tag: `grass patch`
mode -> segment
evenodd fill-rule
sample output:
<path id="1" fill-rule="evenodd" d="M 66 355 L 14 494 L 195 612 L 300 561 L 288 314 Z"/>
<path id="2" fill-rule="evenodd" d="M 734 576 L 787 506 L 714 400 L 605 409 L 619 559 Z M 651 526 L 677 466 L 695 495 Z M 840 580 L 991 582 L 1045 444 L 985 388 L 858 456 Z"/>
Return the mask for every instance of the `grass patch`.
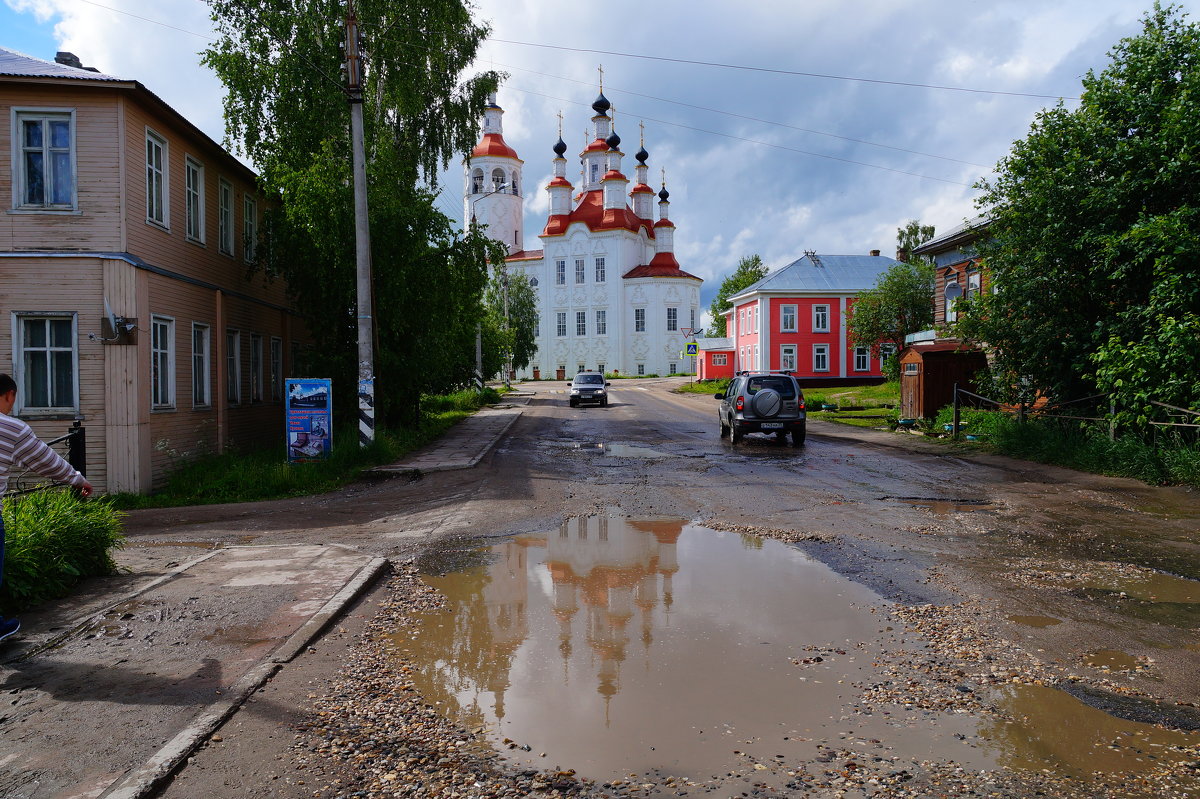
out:
<path id="1" fill-rule="evenodd" d="M 824 404 L 835 405 L 839 407 L 870 408 L 882 408 L 900 405 L 900 387 L 898 382 L 887 382 L 879 385 L 830 388 L 819 391 L 807 389 L 805 396 L 809 408 L 818 408 Z"/>
<path id="2" fill-rule="evenodd" d="M 810 401 L 809 406 L 808 418 L 830 421 L 851 426 L 873 429 L 893 429 L 899 414 L 899 410 L 882 407 L 857 410 L 849 410 L 827 411 L 813 410 L 814 406 Z"/>
<path id="3" fill-rule="evenodd" d="M 0 608 L 7 615 L 46 600 L 66 596 L 78 582 L 86 577 L 108 575 L 117 571 L 111 552 L 123 545 L 120 519 L 122 515 L 108 498 L 82 500 L 69 490 L 44 489 L 5 500 L 3 510 L 6 549 L 4 563 L 3 584 L 0 588 Z"/>
<path id="4" fill-rule="evenodd" d="M 726 390 L 731 379 L 729 378 L 718 378 L 716 379 L 707 379 L 694 381 L 683 384 L 674 390 L 677 393 L 688 393 L 712 395 Z"/>
<path id="5" fill-rule="evenodd" d="M 328 460 L 305 463 L 288 463 L 281 446 L 247 453 L 230 452 L 189 461 L 172 473 L 163 489 L 152 495 L 120 494 L 113 497 L 116 507 L 127 509 L 258 501 L 307 495 L 331 491 L 355 481 L 365 469 L 395 461 L 441 436 L 445 431 L 483 406 L 500 401 L 500 394 L 487 387 L 482 393 L 470 390 L 448 395 L 422 397 L 422 420 L 417 427 L 394 430 L 377 429 L 375 442 L 368 448 L 359 447 L 357 427 L 347 427 L 335 435 L 333 448 Z"/>

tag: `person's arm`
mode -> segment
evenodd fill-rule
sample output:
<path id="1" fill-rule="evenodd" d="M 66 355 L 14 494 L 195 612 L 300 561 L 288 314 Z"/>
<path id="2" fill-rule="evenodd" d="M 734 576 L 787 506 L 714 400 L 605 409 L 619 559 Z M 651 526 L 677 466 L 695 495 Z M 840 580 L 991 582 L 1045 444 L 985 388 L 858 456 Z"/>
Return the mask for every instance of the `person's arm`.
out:
<path id="1" fill-rule="evenodd" d="M 14 445 L 14 461 L 19 462 L 48 479 L 69 483 L 79 488 L 84 496 L 89 496 L 92 492 L 92 485 L 64 459 L 43 442 L 26 426 Z"/>

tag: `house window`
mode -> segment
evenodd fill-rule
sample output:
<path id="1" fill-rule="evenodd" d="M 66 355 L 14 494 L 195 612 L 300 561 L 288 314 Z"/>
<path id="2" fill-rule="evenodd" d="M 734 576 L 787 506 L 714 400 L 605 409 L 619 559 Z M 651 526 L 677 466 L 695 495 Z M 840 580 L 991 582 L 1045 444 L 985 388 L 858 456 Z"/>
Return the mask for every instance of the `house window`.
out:
<path id="1" fill-rule="evenodd" d="M 17 315 L 20 349 L 18 355 L 19 408 L 23 411 L 73 411 L 77 409 L 77 358 L 74 314 L 65 313 L 48 315 Z"/>
<path id="2" fill-rule="evenodd" d="M 606 318 L 606 310 L 596 310 L 596 335 L 606 335 L 607 331 Z"/>
<path id="3" fill-rule="evenodd" d="M 781 305 L 781 332 L 797 332 L 797 305 Z"/>
<path id="4" fill-rule="evenodd" d="M 193 408 L 206 408 L 211 406 L 211 373 L 210 328 L 207 324 L 193 323 L 192 328 L 192 384 Z"/>
<path id="5" fill-rule="evenodd" d="M 239 405 L 241 401 L 241 393 L 240 332 L 235 330 L 226 330 L 226 399 L 229 406 Z"/>
<path id="6" fill-rule="evenodd" d="M 830 305 L 813 305 L 813 332 L 829 332 L 829 313 Z"/>
<path id="7" fill-rule="evenodd" d="M 636 371 L 637 375 L 641 376 L 645 376 L 645 365 L 642 363 L 638 363 L 636 366 Z"/>
<path id="8" fill-rule="evenodd" d="M 713 366 L 726 366 L 728 363 L 728 357 L 726 353 L 713 353 L 711 356 L 711 362 Z"/>
<path id="9" fill-rule="evenodd" d="M 870 353 L 868 347 L 855 347 L 854 352 L 854 371 L 868 371 L 870 368 Z"/>
<path id="10" fill-rule="evenodd" d="M 781 345 L 780 364 L 781 370 L 790 371 L 797 371 L 797 346 L 793 344 Z"/>
<path id="11" fill-rule="evenodd" d="M 576 311 L 576 336 L 586 336 L 586 311 Z"/>
<path id="12" fill-rule="evenodd" d="M 566 281 L 565 273 L 566 265 L 566 260 L 556 260 L 556 277 L 555 281 L 556 285 L 565 285 Z"/>
<path id="13" fill-rule="evenodd" d="M 678 309 L 673 307 L 668 307 L 666 310 L 666 327 L 667 331 L 678 331 Z"/>
<path id="14" fill-rule="evenodd" d="M 754 368 L 761 368 L 760 350 L 758 344 L 754 344 L 753 347 Z"/>
<path id="15" fill-rule="evenodd" d="M 559 337 L 565 337 L 567 334 L 567 312 L 556 312 L 556 335 Z"/>
<path id="16" fill-rule="evenodd" d="M 73 210 L 76 203 L 75 188 L 74 117 L 72 112 L 43 112 L 25 111 L 16 114 L 21 150 L 16 162 L 17 207 L 24 209 L 46 209 Z"/>
<path id="17" fill-rule="evenodd" d="M 151 380 L 152 408 L 165 409 L 174 407 L 174 350 L 173 333 L 174 321 L 168 317 L 152 316 L 151 321 Z"/>
<path id="18" fill-rule="evenodd" d="M 813 346 L 813 370 L 819 372 L 829 371 L 829 345 L 825 344 L 817 344 Z"/>
<path id="19" fill-rule="evenodd" d="M 167 144 L 164 138 L 147 129 L 146 134 L 146 181 L 147 203 L 147 221 L 164 226 L 168 225 L 169 213 L 167 192 L 168 188 L 166 168 L 167 159 L 166 154 Z"/>
<path id="20" fill-rule="evenodd" d="M 283 397 L 283 352 L 282 339 L 275 337 L 270 338 L 270 363 L 271 397 L 272 402 L 281 402 Z"/>
<path id="21" fill-rule="evenodd" d="M 634 312 L 635 332 L 646 332 L 646 308 L 636 308 Z"/>
<path id="22" fill-rule="evenodd" d="M 885 344 L 880 346 L 880 368 L 883 369 L 886 362 L 896 354 L 896 346 L 892 344 Z"/>
<path id="23" fill-rule="evenodd" d="M 956 276 L 948 274 L 944 289 L 945 303 L 945 322 L 953 322 L 957 321 L 958 313 L 956 306 L 959 298 L 949 296 L 952 290 L 957 290 L 956 293 L 961 293 L 961 288 Z"/>
<path id="24" fill-rule="evenodd" d="M 575 284 L 583 284 L 585 281 L 585 263 L 584 259 L 575 259 Z"/>
<path id="25" fill-rule="evenodd" d="M 739 312 L 739 321 L 738 332 L 744 334 L 746 331 L 746 310 L 742 308 Z"/>
<path id="26" fill-rule="evenodd" d="M 234 195 L 232 185 L 223 178 L 219 181 L 218 196 L 218 219 L 219 249 L 222 254 L 233 255 L 234 239 Z"/>
<path id="27" fill-rule="evenodd" d="M 595 260 L 595 283 L 604 283 L 606 280 L 606 259 L 603 257 L 597 257 Z"/>
<path id="28" fill-rule="evenodd" d="M 186 234 L 187 238 L 200 243 L 204 243 L 204 173 L 203 166 L 189 157 L 185 161 L 185 198 Z"/>
<path id="29" fill-rule="evenodd" d="M 261 334 L 250 333 L 250 398 L 252 403 L 261 403 L 264 399 L 263 340 Z"/>
<path id="30" fill-rule="evenodd" d="M 750 312 L 752 317 L 752 324 L 754 333 L 759 333 L 759 317 L 760 315 L 756 312 L 757 308 L 752 308 Z"/>
<path id="31" fill-rule="evenodd" d="M 244 198 L 243 237 L 243 257 L 246 262 L 254 262 L 257 242 L 257 204 L 255 198 L 245 194 Z"/>

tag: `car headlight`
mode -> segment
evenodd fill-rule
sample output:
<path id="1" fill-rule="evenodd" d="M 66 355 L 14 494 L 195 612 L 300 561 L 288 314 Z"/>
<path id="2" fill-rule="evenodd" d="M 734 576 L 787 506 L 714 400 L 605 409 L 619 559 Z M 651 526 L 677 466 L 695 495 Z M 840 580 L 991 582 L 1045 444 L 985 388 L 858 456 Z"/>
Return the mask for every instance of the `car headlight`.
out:
<path id="1" fill-rule="evenodd" d="M 598 395 L 602 395 L 606 393 L 604 389 L 596 389 L 594 393 Z"/>
<path id="2" fill-rule="evenodd" d="M 571 395 L 578 395 L 581 391 L 577 388 L 573 388 L 569 391 Z"/>

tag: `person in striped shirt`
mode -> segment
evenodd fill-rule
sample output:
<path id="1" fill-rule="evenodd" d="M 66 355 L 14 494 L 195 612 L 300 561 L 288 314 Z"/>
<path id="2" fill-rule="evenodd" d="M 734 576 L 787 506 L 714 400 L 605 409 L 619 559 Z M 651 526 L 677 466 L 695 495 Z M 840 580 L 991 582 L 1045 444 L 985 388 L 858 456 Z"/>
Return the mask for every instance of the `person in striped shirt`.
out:
<path id="1" fill-rule="evenodd" d="M 9 415 L 16 401 L 17 386 L 13 378 L 6 374 L 0 374 L 0 511 L 2 511 L 2 497 L 7 488 L 9 473 L 13 466 L 20 464 L 51 480 L 68 483 L 76 487 L 84 497 L 91 495 L 93 488 L 87 479 L 37 437 L 26 423 Z M 0 618 L 0 641 L 20 630 L 20 621 L 15 618 Z M 3 516 L 0 512 L 0 584 L 3 579 L 4 544 Z"/>

